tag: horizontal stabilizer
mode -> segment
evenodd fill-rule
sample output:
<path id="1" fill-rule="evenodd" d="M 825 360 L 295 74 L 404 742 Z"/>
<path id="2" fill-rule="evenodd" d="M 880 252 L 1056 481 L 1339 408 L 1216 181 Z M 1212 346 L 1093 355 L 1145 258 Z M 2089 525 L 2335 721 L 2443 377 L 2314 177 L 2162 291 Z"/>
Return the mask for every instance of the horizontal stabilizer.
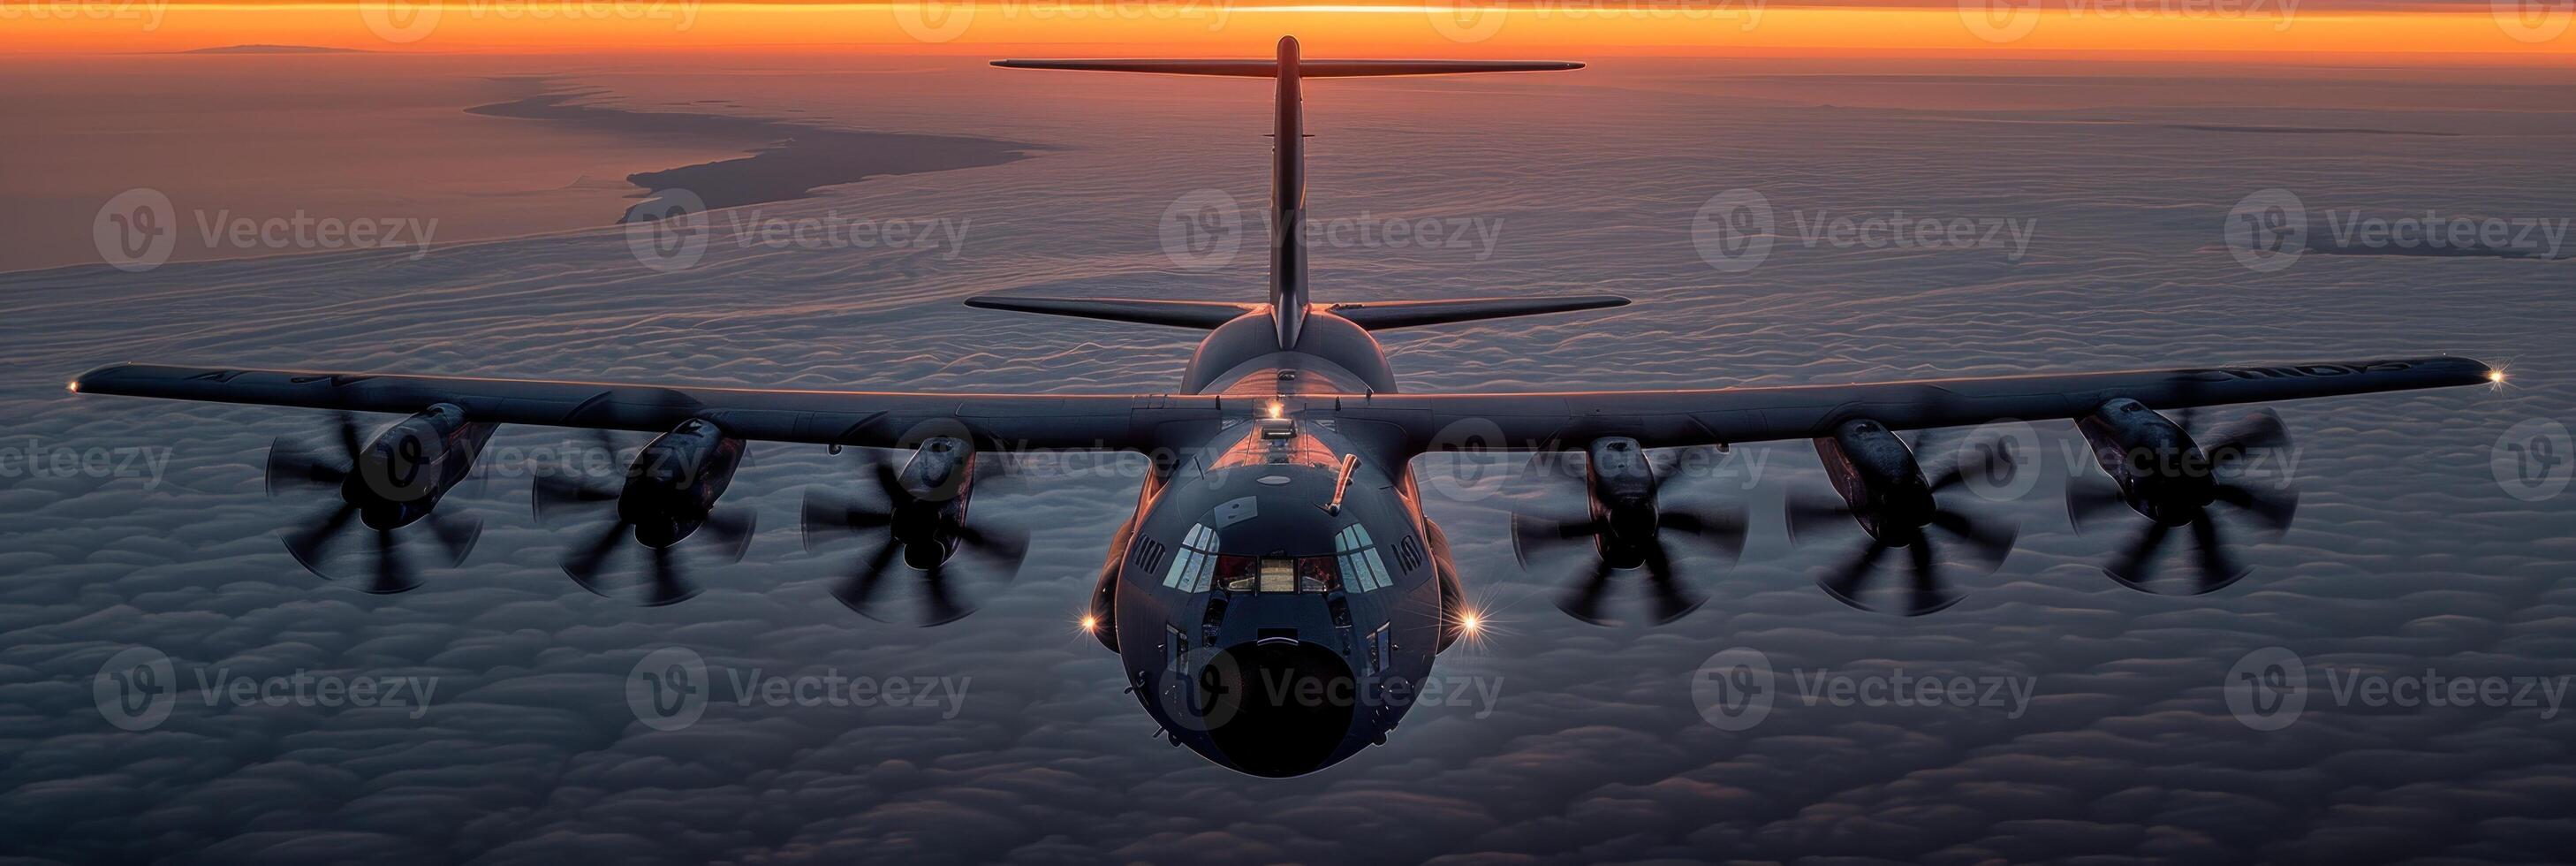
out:
<path id="1" fill-rule="evenodd" d="M 1389 329 L 1530 315 L 1619 307 L 1631 303 L 1627 298 L 1611 295 L 1578 295 L 1550 297 L 1461 299 L 1337 304 L 1323 306 L 1324 310 L 1373 331 Z"/>
<path id="2" fill-rule="evenodd" d="M 1556 61 L 1411 60 L 1301 60 L 1296 67 L 1302 78 L 1362 77 L 1528 71 L 1551 71 L 1581 69 L 1583 63 Z M 1051 59 L 1017 60 L 992 60 L 992 66 L 1008 68 L 1104 71 L 1271 78 L 1276 76 L 1280 65 L 1272 59 Z"/>
<path id="3" fill-rule="evenodd" d="M 966 300 L 965 305 L 978 308 L 1059 315 L 1135 323 L 1213 329 L 1262 307 L 1257 304 L 1103 298 L 1092 299 L 994 296 L 978 296 Z"/>
<path id="4" fill-rule="evenodd" d="M 1349 320 L 1369 330 L 1378 330 L 1625 306 L 1630 300 L 1614 295 L 1577 295 L 1573 296 L 1340 303 L 1313 307 Z M 977 296 L 964 301 L 970 307 L 1211 330 L 1264 307 L 1259 304 L 1103 298 L 1072 298 Z"/>

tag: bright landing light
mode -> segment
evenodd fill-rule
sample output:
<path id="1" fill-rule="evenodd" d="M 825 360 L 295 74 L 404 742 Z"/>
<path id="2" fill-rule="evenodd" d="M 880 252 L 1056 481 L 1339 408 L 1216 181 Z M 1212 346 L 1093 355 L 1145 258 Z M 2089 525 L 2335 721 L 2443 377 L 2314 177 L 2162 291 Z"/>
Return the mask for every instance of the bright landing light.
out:
<path id="1" fill-rule="evenodd" d="M 1473 613 L 1467 613 L 1461 616 L 1460 625 L 1463 633 L 1470 635 L 1476 634 L 1480 628 L 1481 622 L 1480 617 Z"/>
<path id="2" fill-rule="evenodd" d="M 2502 384 L 2506 382 L 2507 376 L 2505 371 L 2501 369 L 2492 369 L 2487 377 L 2490 382 L 2496 384 Z"/>
<path id="3" fill-rule="evenodd" d="M 1080 619 L 1080 625 L 1083 631 L 1087 633 L 1096 633 L 1098 626 L 1098 620 L 1096 616 L 1086 615 Z"/>

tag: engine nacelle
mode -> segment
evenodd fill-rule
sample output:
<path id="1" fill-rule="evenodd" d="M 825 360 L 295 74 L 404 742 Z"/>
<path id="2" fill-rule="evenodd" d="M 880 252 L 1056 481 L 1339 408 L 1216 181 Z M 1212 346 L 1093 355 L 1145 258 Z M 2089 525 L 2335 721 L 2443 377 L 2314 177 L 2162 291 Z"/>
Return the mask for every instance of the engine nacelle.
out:
<path id="1" fill-rule="evenodd" d="M 441 402 L 408 417 L 383 431 L 354 455 L 354 465 L 343 484 L 344 500 L 359 507 L 363 521 L 370 527 L 384 529 L 407 525 L 427 515 L 444 495 L 467 475 L 497 425 L 469 421 L 461 406 Z"/>
<path id="2" fill-rule="evenodd" d="M 2118 485 L 2128 506 L 2153 520 L 2170 526 L 2188 523 L 2213 499 L 2215 483 L 2209 460 L 2185 430 L 2177 424 L 2135 400 L 2118 397 L 2077 420 L 2077 428 L 2090 445 L 2098 464 Z"/>
<path id="3" fill-rule="evenodd" d="M 964 526 L 973 490 L 977 453 L 972 442 L 961 437 L 938 436 L 923 440 L 897 477 L 910 502 L 899 503 L 891 530 L 903 546 L 905 562 L 915 568 L 926 569 L 945 561 L 958 547 L 957 528 Z"/>
<path id="4" fill-rule="evenodd" d="M 1591 514 L 1601 530 L 1595 537 L 1598 554 L 1614 568 L 1632 568 L 1641 565 L 1646 554 L 1654 545 L 1658 529 L 1657 483 L 1653 468 L 1639 442 L 1629 437 L 1609 437 L 1593 441 L 1588 447 L 1587 487 Z"/>
<path id="5" fill-rule="evenodd" d="M 1874 538 L 1891 543 L 1904 543 L 1932 519 L 1935 510 L 1930 487 L 1912 450 L 1882 423 L 1860 418 L 1838 426 L 1831 436 L 1813 438 L 1813 444 L 1835 490 L 1851 508 L 1855 521 Z"/>
<path id="6" fill-rule="evenodd" d="M 715 422 L 694 417 L 647 444 L 632 463 L 618 503 L 620 519 L 634 525 L 638 542 L 660 549 L 680 542 L 702 525 L 739 467 L 744 451 L 744 441 L 727 435 Z"/>

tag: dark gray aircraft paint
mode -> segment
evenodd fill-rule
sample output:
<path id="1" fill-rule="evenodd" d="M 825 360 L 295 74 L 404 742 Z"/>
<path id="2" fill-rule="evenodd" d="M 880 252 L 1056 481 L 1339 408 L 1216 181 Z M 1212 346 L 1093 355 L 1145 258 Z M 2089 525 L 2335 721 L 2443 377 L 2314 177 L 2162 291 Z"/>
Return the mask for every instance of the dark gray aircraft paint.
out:
<path id="1" fill-rule="evenodd" d="M 427 415 L 388 432 L 407 447 L 363 445 L 344 423 L 349 478 L 433 470 L 449 484 L 499 423 L 665 433 L 646 454 L 676 464 L 637 468 L 624 490 L 563 491 L 566 500 L 617 500 L 612 543 L 630 527 L 657 558 L 704 525 L 731 539 L 749 535 L 714 510 L 750 439 L 917 451 L 909 465 L 879 473 L 890 510 L 822 516 L 884 533 L 929 580 L 960 549 L 1008 548 L 967 521 L 979 453 L 1072 449 L 1144 452 L 1155 461 L 1133 515 L 1119 532 L 1090 599 L 1098 640 L 1120 654 L 1127 684 L 1170 741 L 1244 773 L 1282 778 L 1317 771 L 1389 738 L 1440 651 L 1460 637 L 1464 593 L 1441 530 L 1425 518 L 1409 462 L 1430 450 L 1588 452 L 1589 516 L 1560 524 L 1561 535 L 1592 538 L 1605 581 L 1613 570 L 1645 568 L 1656 583 L 1665 622 L 1697 605 L 1661 568 L 1656 469 L 1642 451 L 1810 438 L 1829 462 L 1846 517 L 1873 536 L 1872 556 L 1950 525 L 1929 496 L 1957 473 L 1932 482 L 1896 432 L 2014 420 L 2074 420 L 2107 461 L 2136 448 L 2169 447 L 2200 468 L 2258 442 L 2218 437 L 2199 442 L 2161 411 L 2227 404 L 2490 383 L 2502 374 L 2480 361 L 2451 357 L 1761 388 L 1497 394 L 1402 395 L 1371 330 L 1623 305 L 1609 296 L 1318 305 L 1308 301 L 1303 243 L 1293 230 L 1274 238 L 1270 303 L 978 297 L 973 306 L 1209 329 L 1175 394 L 1092 396 L 805 391 L 138 365 L 104 366 L 73 381 L 74 392 Z M 1559 62 L 1301 61 L 1294 39 L 1282 39 L 1277 60 L 998 61 L 997 66 L 1272 77 L 1277 83 L 1274 211 L 1285 221 L 1303 216 L 1301 78 L 1574 69 Z M 2116 501 L 2164 526 L 2200 526 L 2223 491 L 2115 470 Z M 366 483 L 342 483 L 342 495 L 357 511 L 420 521 L 428 507 L 389 508 Z M 376 589 L 407 590 L 387 535 Z M 648 603 L 677 601 L 689 592 L 657 584 Z M 1924 613 L 1947 604 L 1936 596 L 1897 612 Z M 314 478 L 320 458 L 288 467 Z M 933 602 L 939 623 L 963 614 Z M 433 505 L 440 490 L 407 494 Z M 1824 587 L 1849 602 L 1849 585 Z"/>

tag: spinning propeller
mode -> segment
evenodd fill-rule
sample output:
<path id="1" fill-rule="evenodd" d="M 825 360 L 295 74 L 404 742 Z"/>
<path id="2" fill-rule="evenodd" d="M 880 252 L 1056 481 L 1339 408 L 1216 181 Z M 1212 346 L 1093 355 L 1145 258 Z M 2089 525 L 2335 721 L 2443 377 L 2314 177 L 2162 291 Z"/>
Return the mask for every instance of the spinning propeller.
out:
<path id="1" fill-rule="evenodd" d="M 816 485 L 807 487 L 803 510 L 803 542 L 809 553 L 848 537 L 873 536 L 873 544 L 833 589 L 834 596 L 853 611 L 881 622 L 936 626 L 960 620 L 978 609 L 977 596 L 993 592 L 1013 579 L 1028 550 L 1029 536 L 1024 528 L 982 528 L 965 522 L 966 507 L 977 488 L 1008 475 L 1001 460 L 974 461 L 970 455 L 952 459 L 934 440 L 914 460 L 933 462 L 899 471 L 879 450 L 859 449 L 868 464 L 862 475 L 873 483 L 867 493 L 844 492 Z M 907 486 L 907 473 L 920 476 Z"/>
<path id="2" fill-rule="evenodd" d="M 1588 452 L 1586 467 L 1579 470 L 1563 452 L 1541 452 L 1532 458 L 1528 473 L 1539 478 L 1585 478 L 1592 502 L 1587 516 L 1569 516 L 1563 511 L 1514 512 L 1511 518 L 1512 551 L 1525 571 L 1534 557 L 1588 546 L 1597 557 L 1560 595 L 1556 605 L 1571 617 L 1600 626 L 1615 623 L 1602 612 L 1615 571 L 1642 569 L 1646 575 L 1645 590 L 1654 623 L 1667 624 L 1688 614 L 1707 600 L 1677 573 L 1676 565 L 1691 559 L 1677 555 L 1668 542 L 1676 535 L 1701 541 L 1728 565 L 1740 556 L 1749 526 L 1740 505 L 1693 510 L 1660 507 L 1661 497 L 1682 487 L 1671 482 L 1700 475 L 1684 471 L 1681 457 L 1658 469 L 1633 440 L 1615 439 L 1597 443 Z"/>
<path id="3" fill-rule="evenodd" d="M 1973 558 L 1957 564 L 1982 575 L 1995 571 L 2010 553 L 2018 536 L 2017 525 L 1995 525 L 1940 501 L 1941 495 L 1954 490 L 1974 472 L 1986 480 L 2019 467 L 2004 438 L 1970 447 L 1977 456 L 1963 459 L 1956 453 L 1938 468 L 1926 472 L 1915 467 L 1910 455 L 1935 437 L 1927 433 L 1908 446 L 1877 427 L 1873 434 L 1886 436 L 1905 449 L 1900 471 L 1890 473 L 1904 487 L 1908 475 L 1923 479 L 1920 491 L 1893 491 L 1878 508 L 1855 508 L 1842 498 L 1793 494 L 1785 499 L 1786 519 L 1793 544 L 1819 538 L 1856 523 L 1870 534 L 1846 561 L 1818 577 L 1819 586 L 1840 602 L 1858 609 L 1905 616 L 1921 616 L 1951 607 L 1966 597 L 1944 575 L 1942 548 L 1953 542 L 1964 545 Z M 1898 585 L 1890 571 L 1888 553 L 1903 548 L 1908 576 Z"/>
<path id="4" fill-rule="evenodd" d="M 400 491 L 374 491 L 357 470 L 365 446 L 356 417 L 341 411 L 333 440 L 319 443 L 283 435 L 274 440 L 267 459 L 266 479 L 269 496 L 326 491 L 339 499 L 284 536 L 285 548 L 304 568 L 327 580 L 339 579 L 325 567 L 338 558 L 349 534 L 372 534 L 374 551 L 366 568 L 371 578 L 360 589 L 375 594 L 399 593 L 419 586 L 415 568 L 401 548 L 419 533 L 397 533 L 398 529 L 425 517 L 432 537 L 445 554 L 444 565 L 459 566 L 472 550 L 482 529 L 480 520 L 469 515 L 445 514 L 381 500 Z"/>
<path id="5" fill-rule="evenodd" d="M 600 524 L 588 541 L 575 547 L 561 562 L 563 572 L 584 589 L 607 598 L 631 591 L 642 606 L 657 607 L 687 600 L 702 591 L 688 578 L 675 545 L 689 536 L 703 531 L 713 543 L 701 546 L 727 564 L 742 560 L 756 528 L 756 517 L 748 508 L 717 508 L 698 513 L 677 513 L 652 506 L 601 480 L 569 473 L 538 476 L 532 489 L 532 513 L 541 526 L 562 519 Z M 609 571 L 606 562 L 630 535 L 648 551 L 641 568 L 631 571 Z M 606 430 L 593 430 L 595 446 L 610 455 L 618 454 L 618 446 Z M 628 484 L 634 484 L 640 467 L 628 469 Z"/>
<path id="6" fill-rule="evenodd" d="M 2234 538 L 2248 524 L 2275 539 L 2290 527 L 2300 494 L 2287 484 L 2261 485 L 2217 478 L 2219 474 L 2240 465 L 2249 452 L 2289 448 L 2292 439 L 2277 414 L 2266 408 L 2212 429 L 2197 450 L 2179 449 L 2172 459 L 2130 468 L 2151 474 L 2140 487 L 2162 483 L 2165 487 L 2132 495 L 2101 479 L 2082 475 L 2069 481 L 2065 494 L 2070 523 L 2077 533 L 2109 512 L 2127 507 L 2148 513 L 2150 519 L 2103 569 L 2111 578 L 2132 589 L 2158 594 L 2195 595 L 2217 591 L 2246 577 L 2253 568 L 2242 565 L 2231 549 Z M 2196 550 L 2194 579 L 2188 585 L 2157 579 L 2156 565 L 2178 529 L 2187 529 Z M 2186 408 L 2171 422 L 2189 436 L 2200 420 L 2197 410 Z"/>

